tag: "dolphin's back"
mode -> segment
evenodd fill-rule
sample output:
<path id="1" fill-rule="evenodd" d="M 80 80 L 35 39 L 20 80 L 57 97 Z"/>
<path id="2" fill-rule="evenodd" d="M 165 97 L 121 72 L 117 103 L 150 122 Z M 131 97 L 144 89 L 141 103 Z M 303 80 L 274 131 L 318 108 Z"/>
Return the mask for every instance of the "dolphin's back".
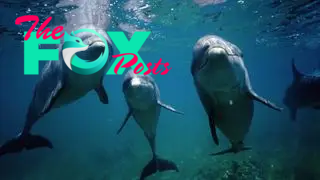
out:
<path id="1" fill-rule="evenodd" d="M 307 106 L 320 105 L 320 76 L 316 75 L 308 75 L 301 78 L 301 79 L 297 87 L 296 87 L 299 92 L 300 96 L 300 100 L 301 106 Z"/>
<path id="2" fill-rule="evenodd" d="M 320 72 L 318 71 L 316 71 L 311 74 L 306 75 L 301 78 L 301 84 L 320 84 Z"/>
<path id="3" fill-rule="evenodd" d="M 36 119 L 39 118 L 40 114 L 44 109 L 48 100 L 51 96 L 51 95 L 57 86 L 58 83 L 64 83 L 63 81 L 64 75 L 62 69 L 62 62 L 60 61 L 50 61 L 45 64 L 40 77 L 33 91 L 34 95 L 30 105 L 28 115 L 30 119 L 32 117 Z"/>

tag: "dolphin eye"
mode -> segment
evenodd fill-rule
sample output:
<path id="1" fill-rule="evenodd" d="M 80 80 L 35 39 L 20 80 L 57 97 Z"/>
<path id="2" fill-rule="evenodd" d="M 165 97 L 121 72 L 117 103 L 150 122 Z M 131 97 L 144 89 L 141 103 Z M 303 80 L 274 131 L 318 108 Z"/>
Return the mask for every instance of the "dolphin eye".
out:
<path id="1" fill-rule="evenodd" d="M 79 39 L 78 41 L 77 39 L 76 42 L 80 43 Z"/>

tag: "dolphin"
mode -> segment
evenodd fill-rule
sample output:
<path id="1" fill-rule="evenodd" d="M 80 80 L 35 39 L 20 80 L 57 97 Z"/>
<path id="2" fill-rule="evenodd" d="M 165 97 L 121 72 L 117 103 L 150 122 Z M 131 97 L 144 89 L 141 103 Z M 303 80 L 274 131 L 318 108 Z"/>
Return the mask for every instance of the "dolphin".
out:
<path id="1" fill-rule="evenodd" d="M 26 118 L 23 129 L 17 136 L 6 142 L 0 147 L 0 156 L 10 153 L 17 153 L 23 151 L 24 149 L 29 150 L 39 148 L 53 148 L 52 143 L 47 139 L 39 135 L 31 134 L 31 131 L 34 124 L 45 115 L 53 110 L 74 102 L 85 96 L 88 92 L 95 91 L 101 103 L 108 104 L 108 96 L 103 84 L 104 75 L 106 74 L 106 69 L 109 65 L 113 50 L 110 40 L 106 33 L 109 22 L 109 18 L 108 14 L 109 8 L 109 0 L 93 0 L 89 1 L 83 0 L 60 0 L 61 6 L 73 4 L 78 5 L 78 8 L 64 14 L 67 21 L 63 28 L 68 32 L 85 28 L 92 29 L 101 34 L 107 41 L 105 45 L 98 36 L 87 32 L 77 33 L 78 38 L 75 42 L 79 42 L 79 48 L 73 50 L 72 53 L 76 53 L 82 59 L 93 61 L 99 57 L 103 53 L 105 48 L 109 48 L 108 60 L 102 69 L 95 73 L 90 75 L 83 75 L 75 73 L 69 69 L 63 59 L 62 50 L 62 46 L 64 42 L 63 38 L 61 39 L 62 43 L 58 45 L 59 51 L 59 61 L 48 61 L 42 70 L 40 77 L 35 86 L 33 92 L 33 96 L 31 101 L 27 110 Z"/>
<path id="2" fill-rule="evenodd" d="M 148 75 L 142 75 L 134 74 L 132 70 L 131 70 L 126 73 L 123 84 L 122 88 L 129 110 L 121 126 L 117 132 L 119 134 L 131 116 L 132 116 L 143 131 L 148 141 L 151 148 L 153 157 L 151 161 L 145 166 L 140 176 L 140 180 L 143 180 L 147 177 L 159 171 L 174 170 L 179 172 L 178 168 L 174 162 L 167 160 L 159 158 L 156 152 L 156 144 L 155 140 L 156 136 L 156 130 L 160 114 L 161 107 L 178 114 L 184 114 L 184 113 L 175 109 L 171 106 L 163 103 L 160 99 L 160 92 L 158 87 L 156 83 L 152 77 Z"/>
<path id="3" fill-rule="evenodd" d="M 231 148 L 211 155 L 217 155 L 229 153 L 238 153 L 238 152 L 251 149 L 250 147 L 245 147 L 243 141 L 249 130 L 253 116 L 254 110 L 254 101 L 257 101 L 277 111 L 282 111 L 282 108 L 278 107 L 271 102 L 256 94 L 251 85 L 247 69 L 243 61 L 243 54 L 237 46 L 218 36 L 214 35 L 207 35 L 200 38 L 193 47 L 193 57 L 191 67 L 191 72 L 196 91 L 208 117 L 211 131 L 211 134 L 216 145 L 219 145 L 219 141 L 216 129 L 217 128 L 228 138 L 231 144 Z"/>
<path id="4" fill-rule="evenodd" d="M 285 95 L 283 99 L 283 102 L 290 112 L 290 117 L 292 121 L 295 121 L 296 119 L 297 114 L 297 110 L 303 108 L 307 108 L 320 109 L 320 71 L 314 71 L 313 73 L 309 74 L 305 74 L 298 70 L 295 64 L 295 60 L 293 59 L 292 58 L 291 64 L 293 76 L 293 80 L 286 90 Z"/>

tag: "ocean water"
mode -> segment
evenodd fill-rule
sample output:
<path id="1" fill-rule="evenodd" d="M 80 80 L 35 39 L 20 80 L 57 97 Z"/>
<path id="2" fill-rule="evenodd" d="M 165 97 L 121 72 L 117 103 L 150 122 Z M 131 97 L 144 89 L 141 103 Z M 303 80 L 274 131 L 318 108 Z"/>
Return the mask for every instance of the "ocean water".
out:
<path id="1" fill-rule="evenodd" d="M 279 1 L 241 0 L 237 1 L 201 0 L 172 1 L 166 0 L 142 1 L 129 0 L 125 1 L 110 1 L 110 13 L 104 16 L 110 16 L 110 24 L 107 30 L 125 31 L 129 38 L 136 30 L 150 30 L 151 34 L 139 52 L 144 61 L 155 63 L 161 58 L 165 62 L 169 62 L 172 69 L 165 75 L 152 75 L 160 89 L 162 101 L 185 113 L 183 116 L 162 109 L 157 129 L 156 140 L 157 154 L 161 157 L 176 162 L 180 172 L 167 171 L 158 172 L 146 179 L 151 180 L 320 180 L 320 112 L 309 108 L 299 110 L 296 123 L 290 120 L 288 109 L 282 104 L 286 89 L 291 83 L 293 79 L 290 59 L 295 58 L 298 70 L 308 73 L 320 68 L 319 47 L 319 1 Z M 139 179 L 142 170 L 153 156 L 147 140 L 137 123 L 131 117 L 121 134 L 116 134 L 128 111 L 122 90 L 123 75 L 106 75 L 103 84 L 109 96 L 109 105 L 102 104 L 97 96 L 93 91 L 74 103 L 53 110 L 36 123 L 32 130 L 32 134 L 41 134 L 53 143 L 54 149 L 43 148 L 0 156 L 0 180 L 132 180 Z M 257 93 L 284 108 L 281 114 L 255 102 L 255 109 L 251 127 L 244 141 L 245 145 L 251 146 L 253 150 L 211 157 L 210 153 L 224 150 L 230 146 L 229 142 L 223 134 L 218 130 L 220 145 L 215 145 L 211 136 L 207 116 L 197 95 L 190 71 L 192 56 L 192 48 L 198 39 L 207 34 L 217 35 L 235 44 L 243 51 L 245 64 L 248 70 L 252 85 Z M 24 75 L 23 69 L 24 65 L 23 43 L 21 33 L 29 28 L 31 24 L 26 23 L 20 26 L 14 24 L 15 18 L 27 14 L 39 16 L 42 22 L 49 16 L 53 16 L 52 27 L 62 23 L 64 14 L 70 9 L 56 8 L 57 1 L 4 1 L 0 2 L 0 85 L 0 145 L 19 133 L 23 127 L 28 106 L 32 98 L 33 89 L 40 75 Z M 46 62 L 40 62 L 41 69 Z M 88 0 L 94 2 L 99 0 Z"/>

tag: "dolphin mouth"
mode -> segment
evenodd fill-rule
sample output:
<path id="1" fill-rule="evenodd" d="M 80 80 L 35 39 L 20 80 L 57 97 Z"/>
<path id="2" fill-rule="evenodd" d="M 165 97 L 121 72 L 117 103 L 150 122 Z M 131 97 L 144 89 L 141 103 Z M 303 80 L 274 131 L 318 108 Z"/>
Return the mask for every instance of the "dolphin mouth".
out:
<path id="1" fill-rule="evenodd" d="M 220 53 L 216 55 L 224 54 L 226 56 L 239 56 L 235 54 L 232 54 L 228 53 L 227 49 L 225 47 L 221 46 L 210 46 L 212 47 L 208 47 L 205 52 L 204 55 L 205 53 L 205 59 L 203 63 L 198 67 L 201 69 L 203 69 L 208 63 L 210 59 L 208 58 L 210 58 L 210 54 L 209 53 L 212 49 L 217 48 L 224 50 L 224 52 L 223 53 L 219 52 Z"/>
<path id="2" fill-rule="evenodd" d="M 201 64 L 199 68 L 200 68 L 200 70 L 204 69 L 205 67 L 208 63 L 209 62 L 209 58 L 206 57 L 204 62 Z"/>
<path id="3" fill-rule="evenodd" d="M 204 69 L 207 64 L 208 64 L 209 60 L 208 53 L 210 48 L 209 48 L 205 51 L 204 55 L 205 53 L 205 58 L 204 62 L 200 64 L 199 68 L 200 70 Z"/>

